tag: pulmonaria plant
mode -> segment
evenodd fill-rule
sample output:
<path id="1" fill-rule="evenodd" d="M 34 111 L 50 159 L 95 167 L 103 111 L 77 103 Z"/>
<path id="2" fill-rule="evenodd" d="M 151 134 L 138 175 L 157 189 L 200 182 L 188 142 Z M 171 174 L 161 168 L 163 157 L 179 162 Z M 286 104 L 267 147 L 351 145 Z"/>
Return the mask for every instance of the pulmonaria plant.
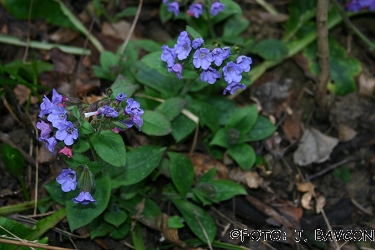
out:
<path id="1" fill-rule="evenodd" d="M 355 12 L 359 11 L 363 9 L 369 9 L 370 11 L 374 11 L 375 9 L 375 0 L 352 0 L 348 2 L 346 6 L 347 10 Z"/>
<path id="2" fill-rule="evenodd" d="M 122 92 L 116 96 L 104 98 L 90 105 L 85 103 L 64 97 L 53 88 L 52 101 L 44 95 L 43 101 L 40 106 L 39 120 L 35 126 L 40 130 L 39 141 L 44 141 L 48 150 L 53 154 L 56 146 L 59 142 L 63 148 L 58 152 L 64 155 L 68 158 L 73 158 L 74 154 L 74 146 L 78 140 L 86 140 L 86 144 L 91 145 L 87 141 L 88 135 L 98 133 L 107 130 L 111 130 L 115 133 L 119 133 L 128 129 L 136 125 L 140 131 L 143 124 L 142 115 L 144 112 L 139 103 L 132 98 L 128 98 L 126 94 Z M 73 202 L 85 205 L 97 201 L 91 196 L 91 192 L 95 187 L 95 177 L 88 166 L 84 164 L 79 164 L 63 170 L 56 180 L 61 186 L 62 192 L 69 192 L 78 189 L 80 192 L 78 196 L 72 199 Z"/>
<path id="3" fill-rule="evenodd" d="M 208 5 L 205 6 L 204 2 L 207 2 L 202 0 L 203 1 L 195 1 L 191 4 L 189 5 L 189 9 L 187 10 L 187 14 L 193 17 L 198 18 L 203 15 L 203 13 L 204 9 L 209 10 L 209 12 L 212 16 L 216 16 L 219 12 L 221 12 L 225 10 L 225 5 L 216 0 L 211 1 L 207 1 Z M 173 12 L 175 16 L 178 16 L 180 12 L 180 1 L 177 1 L 163 0 L 163 3 L 166 4 L 168 13 L 169 12 Z"/>
<path id="4" fill-rule="evenodd" d="M 204 46 L 204 40 L 200 38 L 191 39 L 186 31 L 183 31 L 179 36 L 176 44 L 174 48 L 170 48 L 166 45 L 162 46 L 161 60 L 167 63 L 167 68 L 169 72 L 174 72 L 179 79 L 181 79 L 184 66 L 192 63 L 198 72 L 200 72 L 200 78 L 202 82 L 208 82 L 209 84 L 213 84 L 223 76 L 228 85 L 223 92 L 224 96 L 228 91 L 231 95 L 235 93 L 237 89 L 246 89 L 245 85 L 241 83 L 243 72 L 249 72 L 251 68 L 252 60 L 251 58 L 243 55 L 236 57 L 235 55 L 231 55 L 231 47 Z"/>

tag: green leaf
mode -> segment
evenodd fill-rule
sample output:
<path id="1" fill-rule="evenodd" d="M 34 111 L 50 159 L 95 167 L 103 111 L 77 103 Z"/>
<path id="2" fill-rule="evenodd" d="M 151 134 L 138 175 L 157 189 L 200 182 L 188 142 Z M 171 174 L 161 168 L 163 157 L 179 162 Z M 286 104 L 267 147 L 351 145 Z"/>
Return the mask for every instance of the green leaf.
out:
<path id="1" fill-rule="evenodd" d="M 247 193 L 243 186 L 234 182 L 230 180 L 218 180 L 210 183 L 215 189 L 215 195 L 212 199 L 213 201 L 218 202 L 219 202 L 230 199 L 237 195 L 246 195 Z"/>
<path id="2" fill-rule="evenodd" d="M 60 6 L 57 2 L 48 0 L 33 0 L 32 10 L 30 11 L 30 4 L 31 0 L 1 0 L 3 5 L 12 16 L 18 19 L 27 20 L 29 16 L 29 10 L 31 15 L 31 19 L 37 19 L 35 18 L 45 19 L 49 23 L 59 26 L 67 27 L 72 29 L 77 30 L 76 28 L 64 14 L 61 10 Z"/>
<path id="3" fill-rule="evenodd" d="M 11 147 L 8 143 L 3 143 L 1 149 L 2 159 L 4 163 L 7 168 L 12 174 L 18 178 L 19 178 L 23 175 L 24 167 L 24 158 L 21 152 L 16 148 Z"/>
<path id="4" fill-rule="evenodd" d="M 218 110 L 219 114 L 219 125 L 225 125 L 227 124 L 230 117 L 239 109 L 237 105 L 235 103 L 224 97 L 219 96 L 215 96 L 213 97 L 208 97 L 205 101 L 216 108 Z"/>
<path id="5" fill-rule="evenodd" d="M 31 238 L 35 231 L 35 230 L 27 226 L 10 219 L 5 217 L 0 217 L 0 226 L 3 228 L 0 228 L 0 235 L 7 237 L 12 237 L 13 239 L 15 234 L 19 239 L 32 240 L 38 240 L 38 243 L 45 244 L 48 242 L 48 238 L 46 237 L 42 239 L 33 239 Z M 2 244 L 1 247 L 2 250 L 12 250 L 23 249 L 21 250 L 29 249 L 31 248 L 26 247 L 21 247 L 16 245 L 6 244 Z M 6 229 L 7 231 L 3 230 Z M 8 233 L 11 232 L 12 234 Z"/>
<path id="6" fill-rule="evenodd" d="M 230 147 L 227 152 L 238 164 L 243 170 L 248 170 L 252 168 L 256 160 L 256 155 L 253 148 L 247 144 L 243 143 L 245 144 L 238 144 Z"/>
<path id="7" fill-rule="evenodd" d="M 160 51 L 161 46 L 160 45 L 160 44 L 152 40 L 146 39 L 139 39 L 138 41 L 137 39 L 135 43 L 144 50 L 150 53 L 153 52 Z"/>
<path id="8" fill-rule="evenodd" d="M 123 185 L 128 186 L 139 182 L 147 177 L 158 165 L 160 161 L 161 156 L 164 152 L 166 148 L 162 148 L 149 145 L 141 146 L 128 152 L 126 158 L 126 166 L 123 168 L 109 168 L 108 171 L 111 178 L 112 188 L 117 188 Z"/>
<path id="9" fill-rule="evenodd" d="M 168 20 L 172 19 L 173 15 L 174 15 L 173 12 L 168 12 L 167 9 L 167 5 L 163 3 L 161 3 L 160 11 L 159 12 L 159 16 L 162 23 L 165 24 Z"/>
<path id="10" fill-rule="evenodd" d="M 202 38 L 202 35 L 197 32 L 196 30 L 191 27 L 187 25 L 186 28 L 187 33 L 193 38 L 191 39 Z"/>
<path id="11" fill-rule="evenodd" d="M 207 212 L 201 208 L 187 201 L 180 199 L 171 200 L 181 213 L 184 219 L 189 227 L 198 238 L 204 242 L 208 243 L 205 235 L 207 235 L 209 242 L 213 242 L 216 235 L 216 228 L 215 223 L 211 216 Z M 203 232 L 202 227 L 204 230 Z"/>
<path id="12" fill-rule="evenodd" d="M 288 6 L 289 18 L 286 23 L 285 28 L 286 32 L 285 36 L 290 36 L 296 32 L 300 27 L 302 25 L 311 18 L 315 17 L 317 2 L 316 0 L 307 1 L 293 0 L 292 0 Z"/>
<path id="13" fill-rule="evenodd" d="M 111 72 L 112 68 L 119 65 L 119 57 L 112 52 L 108 51 L 105 51 L 101 53 L 100 58 L 100 63 L 103 69 L 107 71 L 107 72 Z"/>
<path id="14" fill-rule="evenodd" d="M 80 138 L 80 139 L 76 141 L 77 142 L 73 144 L 73 152 L 76 153 L 83 153 L 90 149 L 90 145 L 88 141 L 82 138 Z"/>
<path id="15" fill-rule="evenodd" d="M 267 60 L 279 60 L 286 56 L 288 52 L 288 49 L 285 43 L 280 40 L 270 39 L 266 39 L 268 40 L 264 40 L 259 43 L 254 47 L 253 52 L 256 53 L 262 57 Z"/>
<path id="16" fill-rule="evenodd" d="M 183 86 L 183 81 L 179 80 L 175 75 L 168 72 L 165 72 L 168 74 L 162 74 L 155 69 L 148 67 L 145 63 L 141 61 L 137 61 L 133 66 L 134 75 L 139 82 L 161 93 L 165 99 L 175 96 L 178 92 Z M 159 60 L 158 58 L 154 60 Z"/>
<path id="17" fill-rule="evenodd" d="M 272 124 L 266 117 L 262 116 L 258 116 L 258 118 L 252 129 L 246 134 L 247 139 L 250 141 L 257 141 L 262 140 L 268 137 L 274 133 L 276 129 L 275 125 Z"/>
<path id="18" fill-rule="evenodd" d="M 351 175 L 348 167 L 344 166 L 341 166 L 333 171 L 332 174 L 333 176 L 338 178 L 342 180 L 343 182 L 348 183 L 350 181 L 351 177 Z"/>
<path id="19" fill-rule="evenodd" d="M 211 183 L 201 182 L 192 190 L 194 194 L 197 202 L 201 202 L 203 205 L 204 206 L 213 204 L 211 199 L 214 198 L 216 191 L 212 184 Z"/>
<path id="20" fill-rule="evenodd" d="M 157 107 L 156 111 L 157 111 L 163 114 L 171 121 L 179 115 L 183 109 L 186 103 L 186 102 L 183 98 L 177 97 L 172 98 L 168 99 Z"/>
<path id="21" fill-rule="evenodd" d="M 116 18 L 120 18 L 127 17 L 135 16 L 138 9 L 137 7 L 126 7 L 124 10 L 116 14 Z"/>
<path id="22" fill-rule="evenodd" d="M 171 124 L 172 126 L 172 133 L 171 133 L 176 142 L 180 142 L 181 140 L 185 138 L 189 135 L 195 130 L 196 126 L 196 124 L 191 120 L 189 118 L 182 114 L 181 114 L 175 118 L 172 122 Z"/>
<path id="23" fill-rule="evenodd" d="M 216 166 L 212 168 L 208 171 L 201 177 L 199 178 L 198 183 L 198 184 L 201 183 L 205 182 L 209 183 L 213 181 L 216 174 Z"/>
<path id="24" fill-rule="evenodd" d="M 215 133 L 214 137 L 210 143 L 210 145 L 217 145 L 222 147 L 229 148 L 234 145 L 237 144 L 245 142 L 247 139 L 245 136 L 238 131 L 232 128 L 221 128 Z"/>
<path id="25" fill-rule="evenodd" d="M 118 228 L 113 228 L 110 232 L 110 236 L 114 239 L 120 240 L 121 239 L 125 238 L 128 234 L 130 230 L 130 224 L 128 223 L 124 223 Z"/>
<path id="26" fill-rule="evenodd" d="M 115 227 L 119 227 L 121 224 L 125 222 L 128 217 L 127 213 L 122 210 L 117 210 L 119 211 L 107 211 L 104 215 L 104 220 L 110 224 L 114 225 Z"/>
<path id="27" fill-rule="evenodd" d="M 118 76 L 114 83 L 112 84 L 111 89 L 112 90 L 111 99 L 115 99 L 118 94 L 124 93 L 126 94 L 128 98 L 130 98 L 139 86 L 131 83 L 131 81 L 126 77 L 122 75 L 118 75 Z"/>
<path id="28" fill-rule="evenodd" d="M 221 3 L 225 5 L 225 8 L 223 12 L 219 12 L 217 15 L 212 18 L 212 15 L 210 14 L 212 19 L 212 23 L 215 24 L 216 24 L 232 16 L 233 15 L 242 15 L 242 10 L 241 8 L 235 1 L 231 0 L 220 0 Z"/>
<path id="29" fill-rule="evenodd" d="M 126 153 L 125 146 L 123 140 L 121 136 L 109 130 L 105 130 L 98 133 L 94 133 L 96 134 L 91 135 L 90 140 L 95 150 L 102 159 L 107 162 L 117 167 L 125 166 L 126 162 Z"/>
<path id="30" fill-rule="evenodd" d="M 105 236 L 106 235 L 112 230 L 114 230 L 114 227 L 113 227 L 104 221 L 103 216 L 101 215 L 93 220 L 92 222 L 88 224 L 88 228 L 90 233 L 90 238 L 93 239 L 99 237 Z"/>
<path id="31" fill-rule="evenodd" d="M 31 64 L 26 64 L 22 61 L 24 60 L 14 60 L 9 63 L 8 63 L 3 67 L 11 71 L 15 74 L 19 74 L 20 69 L 21 70 L 24 70 L 30 76 L 34 76 L 33 65 Z M 48 71 L 50 71 L 53 67 L 54 66 L 53 64 L 42 61 L 32 61 L 32 63 L 34 63 L 37 70 L 36 75 L 37 76 L 42 73 Z"/>
<path id="32" fill-rule="evenodd" d="M 168 228 L 183 228 L 184 226 L 184 224 L 182 222 L 182 218 L 176 215 L 169 217 L 168 220 Z"/>
<path id="33" fill-rule="evenodd" d="M 45 218 L 40 220 L 36 223 L 34 227 L 34 231 L 30 237 L 29 239 L 34 240 L 40 238 L 44 234 L 50 229 L 55 227 L 59 222 L 65 218 L 66 214 L 66 209 L 62 208 L 51 215 Z"/>
<path id="34" fill-rule="evenodd" d="M 230 18 L 226 22 L 224 26 L 224 30 L 223 35 L 225 37 L 232 37 L 240 35 L 241 33 L 245 31 L 249 24 L 249 21 L 243 18 L 242 15 L 235 15 L 234 17 Z"/>
<path id="35" fill-rule="evenodd" d="M 154 111 L 146 110 L 142 116 L 143 121 L 142 130 L 145 134 L 150 135 L 161 136 L 169 134 L 172 131 L 171 124 L 166 116 L 156 111 Z"/>
<path id="36" fill-rule="evenodd" d="M 121 57 L 120 63 L 121 69 L 125 69 L 128 66 L 132 64 L 136 61 L 138 60 L 138 51 L 136 47 L 134 42 L 130 40 L 127 45 Z M 121 52 L 122 47 L 120 45 L 116 53 L 119 57 Z"/>
<path id="37" fill-rule="evenodd" d="M 139 227 L 138 223 L 137 221 L 134 229 L 131 233 L 132 240 L 134 247 L 134 249 L 141 250 L 146 250 L 141 233 Z"/>
<path id="38" fill-rule="evenodd" d="M 75 197 L 79 194 L 78 190 L 69 192 L 63 192 L 61 188 L 61 185 L 57 183 L 55 179 L 53 179 L 53 180 L 46 184 L 44 184 L 44 187 L 50 195 L 53 200 L 61 205 L 65 206 L 65 204 L 67 201 L 69 202 Z"/>
<path id="39" fill-rule="evenodd" d="M 80 165 L 84 165 L 90 162 L 90 160 L 86 156 L 82 154 L 74 153 L 72 156 L 72 158 L 64 158 L 65 162 L 70 166 L 72 167 L 76 167 Z"/>
<path id="40" fill-rule="evenodd" d="M 218 130 L 219 126 L 218 124 L 219 114 L 217 109 L 213 106 L 207 103 L 200 101 L 195 100 L 190 104 L 188 105 L 187 109 L 189 110 L 199 117 L 200 123 L 202 126 L 205 125 L 210 128 L 213 132 L 217 130 Z"/>
<path id="41" fill-rule="evenodd" d="M 355 58 L 349 58 L 346 53 L 344 48 L 335 40 L 333 38 L 329 38 L 330 65 L 330 77 L 335 83 L 328 83 L 328 88 L 333 91 L 337 95 L 344 95 L 352 92 L 356 90 L 355 76 L 359 74 L 362 70 L 361 63 Z M 317 47 L 315 43 L 314 43 L 305 48 L 303 52 L 304 56 L 308 59 L 309 67 L 310 71 L 317 77 L 319 73 L 319 65 L 317 59 Z"/>
<path id="42" fill-rule="evenodd" d="M 67 201 L 66 204 L 67 219 L 68 219 L 70 230 L 72 231 L 88 224 L 101 214 L 106 208 L 109 202 L 110 195 L 111 191 L 111 182 L 110 178 L 106 175 L 102 175 L 97 177 L 95 181 L 96 183 L 96 187 L 91 193 L 93 197 L 97 202 L 96 204 L 94 203 L 86 204 L 88 205 L 77 204 L 71 201 Z"/>
<path id="43" fill-rule="evenodd" d="M 87 135 L 94 133 L 94 130 L 89 122 L 85 121 L 83 121 L 82 123 L 81 121 L 81 126 L 79 128 L 79 134 L 82 134 L 80 133 Z"/>
<path id="44" fill-rule="evenodd" d="M 250 130 L 254 125 L 256 121 L 258 116 L 258 112 L 257 108 L 255 104 L 249 106 L 247 106 L 243 108 L 236 111 L 229 119 L 226 126 L 228 128 L 233 128 L 240 132 L 246 133 L 250 131 Z"/>
<path id="45" fill-rule="evenodd" d="M 188 157 L 178 153 L 168 152 L 168 155 L 170 159 L 170 173 L 172 181 L 176 188 L 178 190 L 182 197 L 185 197 L 188 191 L 190 190 L 194 180 L 194 169 L 192 164 Z"/>

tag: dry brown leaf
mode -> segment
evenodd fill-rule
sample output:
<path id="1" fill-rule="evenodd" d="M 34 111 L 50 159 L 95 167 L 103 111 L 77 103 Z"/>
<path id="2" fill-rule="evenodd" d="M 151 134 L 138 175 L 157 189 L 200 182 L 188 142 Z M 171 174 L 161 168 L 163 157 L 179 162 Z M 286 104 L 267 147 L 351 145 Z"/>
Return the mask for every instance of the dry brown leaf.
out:
<path id="1" fill-rule="evenodd" d="M 167 241 L 177 245 L 184 249 L 186 246 L 186 244 L 182 241 L 179 238 L 178 233 L 178 229 L 168 227 L 168 221 L 169 217 L 167 214 L 163 213 L 162 216 L 162 233 L 165 238 Z"/>
<path id="2" fill-rule="evenodd" d="M 211 155 L 196 153 L 192 153 L 194 154 L 186 154 L 187 156 L 191 161 L 194 167 L 194 171 L 195 173 L 196 179 L 198 179 L 211 169 L 216 166 L 217 171 L 216 174 L 215 178 L 218 179 L 228 179 L 228 169 L 221 163 L 215 159 L 210 156 Z"/>
<path id="3" fill-rule="evenodd" d="M 339 140 L 335 138 L 328 136 L 322 133 L 318 130 L 313 128 L 309 128 L 311 129 L 306 129 L 301 139 L 298 147 L 296 151 L 294 152 L 293 157 L 294 163 L 295 163 L 301 166 L 305 166 L 314 163 L 320 163 L 328 160 L 331 153 L 334 147 L 338 144 Z"/>
<path id="4" fill-rule="evenodd" d="M 292 112 L 292 114 L 290 115 L 286 115 L 286 117 L 284 122 L 282 126 L 282 128 L 290 143 L 294 143 L 298 140 L 300 139 L 301 134 L 300 125 L 301 113 L 299 112 Z"/>
<path id="5" fill-rule="evenodd" d="M 131 24 L 122 20 L 117 23 L 113 23 L 109 24 L 108 22 L 104 22 L 102 25 L 102 33 L 105 35 L 111 36 L 116 38 L 118 39 L 125 40 L 129 32 L 131 25 Z M 135 38 L 133 34 L 131 38 Z"/>
<path id="6" fill-rule="evenodd" d="M 68 74 L 73 74 L 76 66 L 76 61 L 74 55 L 62 52 L 62 51 L 56 48 L 54 48 L 49 51 L 50 58 L 52 61 L 54 65 L 52 71 Z"/>
<path id="7" fill-rule="evenodd" d="M 49 37 L 51 40 L 59 44 L 69 43 L 70 42 L 79 36 L 79 33 L 71 29 L 63 27 L 60 27 L 57 31 L 53 32 Z"/>
<path id="8" fill-rule="evenodd" d="M 39 149 L 38 154 L 37 158 L 36 156 L 36 161 L 41 164 L 42 163 L 47 163 L 52 162 L 54 158 L 50 151 L 47 148 L 44 141 L 42 144 Z"/>
<path id="9" fill-rule="evenodd" d="M 348 126 L 344 124 L 339 124 L 338 131 L 338 137 L 340 142 L 346 142 L 351 140 L 355 138 L 357 134 L 357 132 L 355 130 Z"/>
<path id="10" fill-rule="evenodd" d="M 265 21 L 268 22 L 272 23 L 276 23 L 283 22 L 289 19 L 289 16 L 284 14 L 280 14 L 280 13 L 276 15 L 273 15 L 267 12 L 263 12 L 259 13 L 260 18 Z"/>
<path id="11" fill-rule="evenodd" d="M 316 187 L 310 182 L 296 182 L 296 186 L 298 191 L 301 192 L 312 192 L 312 190 Z"/>
<path id="12" fill-rule="evenodd" d="M 89 104 L 91 104 L 102 99 L 107 97 L 107 95 L 106 95 L 103 93 L 99 96 L 93 94 L 84 98 L 85 101 Z"/>
<path id="13" fill-rule="evenodd" d="M 23 85 L 16 85 L 14 89 L 14 93 L 18 101 L 18 105 L 21 106 L 27 101 L 28 97 L 29 96 L 31 92 L 30 89 Z"/>
<path id="14" fill-rule="evenodd" d="M 325 196 L 321 195 L 317 195 L 316 200 L 316 213 L 320 213 L 325 205 L 326 205 L 326 201 Z"/>
<path id="15" fill-rule="evenodd" d="M 375 88 L 375 78 L 373 77 L 368 76 L 364 73 L 362 73 L 359 77 L 359 94 L 365 96 L 372 96 L 374 92 Z"/>
<path id="16" fill-rule="evenodd" d="M 312 193 L 308 192 L 304 194 L 301 199 L 301 203 L 302 207 L 308 210 L 310 210 L 314 208 L 310 206 L 310 202 L 312 198 Z"/>
<path id="17" fill-rule="evenodd" d="M 239 168 L 235 168 L 229 172 L 229 179 L 230 179 L 234 181 L 239 182 L 246 185 L 250 188 L 258 188 L 261 183 L 261 179 L 259 176 L 257 172 L 251 171 L 244 171 Z"/>

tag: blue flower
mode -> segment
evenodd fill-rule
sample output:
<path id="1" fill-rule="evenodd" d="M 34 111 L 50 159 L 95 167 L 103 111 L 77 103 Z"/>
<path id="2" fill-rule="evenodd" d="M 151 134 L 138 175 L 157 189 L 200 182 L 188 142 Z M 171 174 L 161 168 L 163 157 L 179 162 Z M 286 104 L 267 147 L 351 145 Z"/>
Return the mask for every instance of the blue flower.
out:
<path id="1" fill-rule="evenodd" d="M 246 86 L 243 84 L 238 83 L 234 82 L 233 82 L 229 84 L 228 85 L 224 90 L 223 93 L 225 96 L 228 90 L 231 93 L 229 94 L 233 94 L 237 91 L 236 90 L 240 88 L 240 89 L 245 90 Z"/>
<path id="2" fill-rule="evenodd" d="M 55 106 L 52 110 L 52 112 L 48 115 L 47 120 L 51 122 L 53 127 L 60 129 L 61 124 L 65 123 L 67 120 L 67 111 L 61 106 Z"/>
<path id="3" fill-rule="evenodd" d="M 168 67 L 168 72 L 174 72 L 178 78 L 179 79 L 183 78 L 182 77 L 182 70 L 183 68 L 181 63 L 177 63 L 171 67 Z"/>
<path id="4" fill-rule="evenodd" d="M 77 185 L 76 176 L 76 175 L 75 171 L 74 171 L 69 168 L 70 169 L 63 169 L 61 173 L 56 179 L 56 180 L 60 185 L 61 183 L 61 187 L 64 192 L 68 192 L 72 190 L 75 190 Z"/>
<path id="5" fill-rule="evenodd" d="M 54 149 L 56 145 L 58 142 L 55 137 L 51 137 L 47 139 L 44 139 L 45 143 L 46 141 L 46 146 L 48 150 L 52 153 L 54 153 Z"/>
<path id="6" fill-rule="evenodd" d="M 180 11 L 179 10 L 179 3 L 175 1 L 175 2 L 167 4 L 167 11 L 170 12 L 174 12 L 174 15 L 177 16 L 178 16 Z"/>
<path id="7" fill-rule="evenodd" d="M 189 10 L 187 12 L 190 16 L 194 16 L 195 18 L 199 18 L 200 14 L 201 16 L 203 12 L 202 3 L 198 3 L 190 5 Z"/>
<path id="8" fill-rule="evenodd" d="M 210 9 L 210 13 L 214 16 L 215 16 L 220 12 L 224 11 L 225 7 L 225 5 L 219 2 L 215 2 L 213 3 L 212 4 Z"/>
<path id="9" fill-rule="evenodd" d="M 63 96 L 58 93 L 54 88 L 53 90 L 52 99 L 52 103 L 54 104 L 58 104 L 64 101 L 64 100 Z"/>
<path id="10" fill-rule="evenodd" d="M 195 52 L 193 58 L 193 63 L 196 68 L 208 69 L 210 67 L 211 63 L 214 59 L 209 49 L 205 48 L 201 48 Z"/>
<path id="11" fill-rule="evenodd" d="M 216 66 L 220 66 L 222 63 L 226 58 L 225 59 L 226 54 L 223 50 L 219 48 L 216 48 L 211 52 L 214 59 L 214 62 Z"/>
<path id="12" fill-rule="evenodd" d="M 236 60 L 237 65 L 239 65 L 242 71 L 247 72 L 251 71 L 250 70 L 250 64 L 252 64 L 252 59 L 249 57 L 241 55 L 242 56 L 239 56 Z"/>
<path id="13" fill-rule="evenodd" d="M 231 52 L 230 51 L 230 47 L 224 47 L 222 48 L 223 52 L 223 56 L 224 60 L 228 58 L 230 56 Z"/>
<path id="14" fill-rule="evenodd" d="M 175 44 L 174 49 L 175 54 L 176 52 L 177 57 L 179 60 L 183 60 L 187 58 L 188 57 L 191 50 L 192 49 L 190 45 L 191 43 L 190 38 L 187 37 L 187 38 L 182 41 Z"/>
<path id="15" fill-rule="evenodd" d="M 125 113 L 131 115 L 142 115 L 144 113 L 143 109 L 140 108 L 140 103 L 136 101 L 132 98 L 129 98 L 127 101 L 127 106 L 125 108 Z"/>
<path id="16" fill-rule="evenodd" d="M 55 105 L 45 96 L 44 95 L 43 101 L 40 106 L 41 113 L 40 111 L 39 117 L 41 118 L 45 115 L 51 113 L 53 108 L 57 106 Z"/>
<path id="17" fill-rule="evenodd" d="M 65 145 L 67 145 L 69 146 L 73 144 L 75 139 L 79 138 L 78 137 L 78 130 L 73 126 L 72 122 L 68 121 L 65 123 L 60 124 L 60 128 L 59 129 L 56 133 L 56 138 L 59 140 L 64 141 Z"/>
<path id="18" fill-rule="evenodd" d="M 86 205 L 90 203 L 91 202 L 97 203 L 96 202 L 96 201 L 87 190 L 86 192 L 82 191 L 81 191 L 77 197 L 72 199 L 72 201 L 76 203 L 80 203 L 84 205 Z"/>
<path id="19" fill-rule="evenodd" d="M 171 48 L 170 49 L 167 45 L 163 45 L 162 48 L 161 60 L 167 63 L 167 67 L 169 67 L 173 66 L 175 61 L 176 55 L 175 51 Z"/>
<path id="20" fill-rule="evenodd" d="M 242 74 L 241 76 L 242 71 L 239 65 L 238 65 L 233 62 L 228 62 L 226 66 L 223 67 L 223 73 L 225 81 L 229 84 L 233 82 L 240 82 L 242 78 Z"/>
<path id="21" fill-rule="evenodd" d="M 118 117 L 118 112 L 113 108 L 107 105 L 105 105 L 105 106 L 98 109 L 98 113 L 99 115 L 103 115 L 108 118 L 111 117 L 115 118 Z"/>
<path id="22" fill-rule="evenodd" d="M 188 40 L 190 43 L 190 39 L 187 32 L 186 31 L 182 31 L 177 39 L 177 43 L 179 44 L 183 44 L 184 43 Z"/>
<path id="23" fill-rule="evenodd" d="M 143 124 L 143 118 L 142 120 L 141 115 L 135 115 L 130 117 L 130 120 L 124 121 L 121 122 L 123 123 L 129 128 L 131 128 L 135 123 L 138 126 L 139 130 L 140 131 Z"/>
<path id="24" fill-rule="evenodd" d="M 220 78 L 220 73 L 211 67 L 207 68 L 209 69 L 203 71 L 200 76 L 201 81 L 204 82 L 208 82 L 210 84 L 214 84 L 216 81 L 216 79 Z"/>
<path id="25" fill-rule="evenodd" d="M 116 96 L 116 100 L 120 102 L 126 98 L 127 97 L 125 93 L 121 92 L 123 93 L 121 93 Z"/>
<path id="26" fill-rule="evenodd" d="M 197 38 L 193 40 L 192 43 L 192 47 L 195 49 L 199 48 L 203 43 L 205 41 L 201 38 Z"/>
<path id="27" fill-rule="evenodd" d="M 36 126 L 40 131 L 41 129 L 40 138 L 39 136 L 39 141 L 42 141 L 46 139 L 50 138 L 50 133 L 52 132 L 52 128 L 50 124 L 43 121 L 41 121 L 37 123 Z"/>

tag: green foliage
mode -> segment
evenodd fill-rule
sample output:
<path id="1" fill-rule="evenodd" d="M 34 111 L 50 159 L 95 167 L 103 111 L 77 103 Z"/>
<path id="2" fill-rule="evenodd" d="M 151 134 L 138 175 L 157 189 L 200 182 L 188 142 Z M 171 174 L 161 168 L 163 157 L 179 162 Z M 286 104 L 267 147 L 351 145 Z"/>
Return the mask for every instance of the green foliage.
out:
<path id="1" fill-rule="evenodd" d="M 171 124 L 169 120 L 166 116 L 161 113 L 157 111 L 154 111 L 146 110 L 142 116 L 143 120 L 142 131 L 148 135 L 152 135 L 161 136 L 169 134 L 172 130 L 171 128 Z"/>
<path id="2" fill-rule="evenodd" d="M 333 171 L 332 174 L 333 176 L 338 178 L 342 180 L 343 182 L 348 183 L 350 181 L 351 177 L 351 175 L 348 167 L 346 166 L 341 166 Z"/>
<path id="3" fill-rule="evenodd" d="M 156 110 L 163 114 L 171 121 L 173 120 L 180 114 L 184 107 L 186 103 L 186 101 L 182 98 L 178 97 L 174 97 L 174 98 L 167 99 L 166 101 L 158 106 Z"/>
<path id="4" fill-rule="evenodd" d="M 250 141 L 258 141 L 264 139 L 268 137 L 274 133 L 276 129 L 275 125 L 274 125 L 266 118 L 262 116 L 259 116 L 251 130 L 246 134 L 246 138 Z"/>
<path id="5" fill-rule="evenodd" d="M 168 227 L 171 228 L 180 228 L 184 227 L 184 224 L 182 222 L 182 218 L 176 215 L 169 217 L 168 220 Z"/>
<path id="6" fill-rule="evenodd" d="M 286 56 L 288 51 L 288 49 L 285 43 L 279 40 L 271 39 L 266 39 L 268 40 L 264 40 L 259 43 L 254 47 L 253 51 L 262 57 L 267 60 L 279 60 Z"/>
<path id="7" fill-rule="evenodd" d="M 1 149 L 1 151 L 2 159 L 6 167 L 14 176 L 18 178 L 22 176 L 23 174 L 25 161 L 23 156 L 21 152 L 17 149 L 12 147 L 8 144 L 7 143 L 3 143 Z"/>
<path id="8" fill-rule="evenodd" d="M 193 184 L 194 178 L 194 169 L 192 164 L 190 160 L 185 156 L 181 154 L 177 153 L 169 152 L 168 155 L 170 159 L 170 173 L 172 181 L 179 193 L 184 197 L 190 189 L 192 184 Z"/>
<path id="9" fill-rule="evenodd" d="M 244 18 L 240 15 L 238 15 L 238 14 L 227 20 L 224 26 L 223 37 L 232 37 L 240 35 L 241 33 L 245 31 L 249 24 L 249 21 Z"/>
<path id="10" fill-rule="evenodd" d="M 171 123 L 172 129 L 172 133 L 171 133 L 176 142 L 179 142 L 184 139 L 194 131 L 196 127 L 195 123 L 183 114 L 181 114 L 175 118 Z"/>
<path id="11" fill-rule="evenodd" d="M 256 156 L 253 148 L 247 144 L 243 143 L 244 144 L 237 144 L 233 146 L 230 147 L 227 152 L 238 164 L 243 170 L 248 170 L 253 167 L 254 164 L 256 160 Z"/>

